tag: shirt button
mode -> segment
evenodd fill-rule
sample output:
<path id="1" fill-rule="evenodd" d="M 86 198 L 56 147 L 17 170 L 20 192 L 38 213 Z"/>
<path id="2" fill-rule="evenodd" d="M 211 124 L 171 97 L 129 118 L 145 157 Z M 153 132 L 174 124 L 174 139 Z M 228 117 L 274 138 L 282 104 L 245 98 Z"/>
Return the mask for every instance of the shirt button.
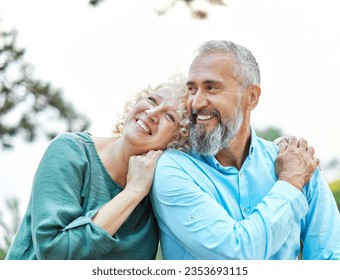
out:
<path id="1" fill-rule="evenodd" d="M 247 212 L 247 208 L 243 208 L 243 212 Z"/>

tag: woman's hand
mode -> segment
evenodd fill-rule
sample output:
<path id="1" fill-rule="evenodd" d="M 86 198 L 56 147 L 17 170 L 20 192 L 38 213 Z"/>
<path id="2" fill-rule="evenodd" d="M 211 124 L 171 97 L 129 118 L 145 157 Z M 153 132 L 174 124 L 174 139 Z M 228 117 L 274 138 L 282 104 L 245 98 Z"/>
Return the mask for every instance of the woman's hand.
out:
<path id="1" fill-rule="evenodd" d="M 124 190 L 114 197 L 99 210 L 97 214 L 93 217 L 92 221 L 103 228 L 111 235 L 115 234 L 117 231 L 140 202 L 149 192 L 152 184 L 156 163 L 162 152 L 161 150 L 157 151 L 152 150 L 144 155 L 132 156 L 129 160 L 127 179 L 127 182 Z"/>
<path id="2" fill-rule="evenodd" d="M 157 160 L 163 152 L 161 149 L 156 151 L 152 150 L 147 153 L 143 155 L 133 156 L 130 157 L 128 168 L 127 181 L 125 189 L 130 191 L 134 193 L 139 197 L 143 198 L 149 193 L 152 183 Z"/>
<path id="3" fill-rule="evenodd" d="M 303 186 L 307 183 L 313 174 L 313 173 L 319 164 L 319 159 L 314 156 L 314 148 L 308 145 L 307 141 L 303 138 L 298 139 L 293 136 L 287 137 L 283 137 L 275 140 L 274 142 L 279 145 L 279 149 L 277 157 L 275 161 L 275 169 L 279 180 L 283 180 L 288 182 L 300 190 L 302 190 Z"/>

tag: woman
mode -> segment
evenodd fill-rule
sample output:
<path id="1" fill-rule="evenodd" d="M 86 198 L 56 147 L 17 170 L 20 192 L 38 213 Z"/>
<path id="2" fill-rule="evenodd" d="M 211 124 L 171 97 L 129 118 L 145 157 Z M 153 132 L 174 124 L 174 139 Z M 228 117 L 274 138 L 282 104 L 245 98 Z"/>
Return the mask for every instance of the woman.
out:
<path id="1" fill-rule="evenodd" d="M 163 150 L 168 147 L 178 148 L 185 146 L 187 135 L 183 97 L 185 89 L 183 82 L 169 82 L 154 89 L 149 89 L 140 93 L 135 100 L 127 103 L 123 119 L 119 120 L 115 128 L 113 137 L 94 137 L 87 133 L 65 133 L 53 140 L 47 149 L 38 167 L 33 183 L 32 191 L 27 211 L 7 255 L 7 259 L 155 259 L 158 243 L 157 225 L 154 218 L 148 196 L 152 182 L 156 162 Z"/>

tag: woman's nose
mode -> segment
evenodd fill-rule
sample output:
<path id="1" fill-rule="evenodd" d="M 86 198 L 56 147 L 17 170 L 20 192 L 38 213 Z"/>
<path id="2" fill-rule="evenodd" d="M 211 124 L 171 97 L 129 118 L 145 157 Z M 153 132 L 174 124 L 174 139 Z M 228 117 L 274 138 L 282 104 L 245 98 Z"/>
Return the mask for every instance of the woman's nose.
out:
<path id="1" fill-rule="evenodd" d="M 152 108 L 154 109 L 149 109 L 145 110 L 145 113 L 149 119 L 150 118 L 154 123 L 158 123 L 159 122 L 159 118 L 160 110 L 156 108 Z"/>

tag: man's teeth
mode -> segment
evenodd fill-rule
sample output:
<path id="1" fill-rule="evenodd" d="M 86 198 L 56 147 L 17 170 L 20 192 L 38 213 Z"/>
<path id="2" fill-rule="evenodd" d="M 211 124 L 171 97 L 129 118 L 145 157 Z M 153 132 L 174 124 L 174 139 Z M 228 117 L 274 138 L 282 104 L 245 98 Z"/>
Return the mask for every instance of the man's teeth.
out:
<path id="1" fill-rule="evenodd" d="M 215 115 L 197 115 L 198 120 L 209 120 L 215 117 L 213 116 Z"/>
<path id="2" fill-rule="evenodd" d="M 138 124 L 140 128 L 143 128 L 141 129 L 145 131 L 145 132 L 150 134 L 150 130 L 141 119 L 138 119 L 137 121 L 137 125 Z"/>

